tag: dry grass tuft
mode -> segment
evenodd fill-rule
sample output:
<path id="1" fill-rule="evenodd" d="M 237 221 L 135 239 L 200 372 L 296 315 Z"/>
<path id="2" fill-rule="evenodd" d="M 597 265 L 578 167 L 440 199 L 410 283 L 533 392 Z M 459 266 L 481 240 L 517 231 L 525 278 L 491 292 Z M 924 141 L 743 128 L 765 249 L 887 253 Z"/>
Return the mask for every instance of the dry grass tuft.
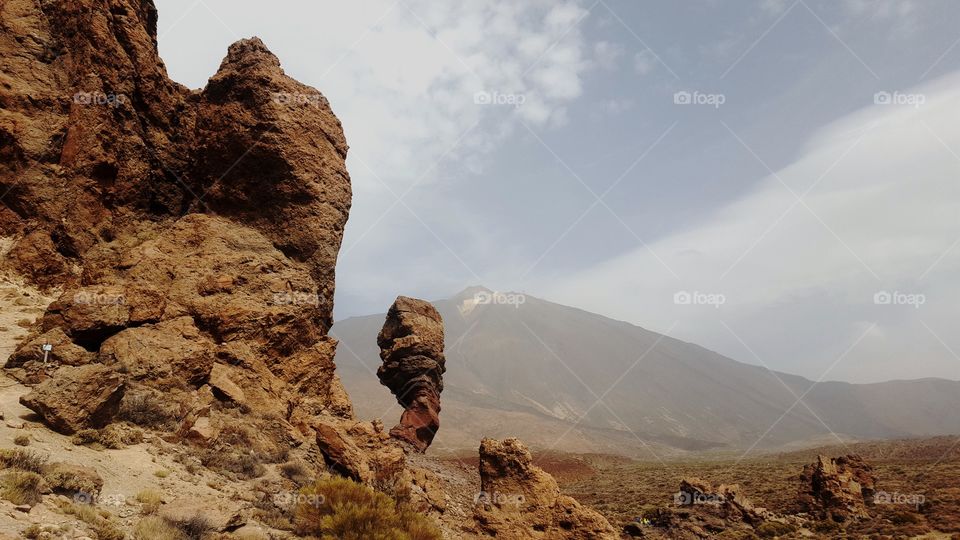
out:
<path id="1" fill-rule="evenodd" d="M 17 469 L 37 473 L 41 473 L 47 461 L 47 458 L 30 451 L 21 449 L 0 449 L 0 469 Z"/>
<path id="2" fill-rule="evenodd" d="M 41 476 L 33 472 L 15 470 L 7 473 L 0 478 L 0 497 L 17 505 L 28 505 L 32 506 L 41 501 L 41 488 L 43 484 L 43 480 Z"/>

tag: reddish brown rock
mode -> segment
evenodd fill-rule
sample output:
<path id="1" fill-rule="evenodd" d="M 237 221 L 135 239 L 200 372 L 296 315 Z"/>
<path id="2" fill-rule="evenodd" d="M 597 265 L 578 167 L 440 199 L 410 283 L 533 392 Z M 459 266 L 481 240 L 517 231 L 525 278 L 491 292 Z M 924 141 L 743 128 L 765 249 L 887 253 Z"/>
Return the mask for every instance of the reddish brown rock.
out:
<path id="1" fill-rule="evenodd" d="M 550 475 L 534 465 L 530 453 L 517 439 L 494 440 L 485 438 L 481 443 L 479 468 L 482 491 L 475 498 L 474 520 L 478 534 L 508 540 L 520 540 L 545 538 L 566 539 L 614 539 L 619 537 L 604 517 L 567 496 L 562 495 L 556 481 Z"/>
<path id="2" fill-rule="evenodd" d="M 426 301 L 400 296 L 388 311 L 384 325 L 378 337 L 378 344 L 381 349 L 382 364 L 377 373 L 381 382 L 391 390 L 404 410 L 399 424 L 390 431 L 391 435 L 412 445 L 416 450 L 423 452 L 428 448 L 439 428 L 440 394 L 443 388 L 442 377 L 445 369 L 443 321 L 436 309 Z"/>
<path id="3" fill-rule="evenodd" d="M 872 503 L 876 487 L 876 481 L 872 466 L 867 463 L 859 455 L 853 454 L 836 458 L 818 457 L 816 463 L 804 466 L 801 476 L 801 488 L 798 500 L 800 509 L 820 519 L 828 519 L 839 522 L 870 517 L 866 506 Z"/>
<path id="4" fill-rule="evenodd" d="M 20 402 L 25 406 L 36 412 L 54 429 L 65 434 L 72 434 L 82 429 L 102 427 L 111 421 L 117 411 L 124 392 L 124 384 L 121 376 L 110 368 L 99 364 L 92 364 L 79 367 L 62 367 L 56 372 L 55 376 L 35 386 L 31 392 L 21 397 Z"/>

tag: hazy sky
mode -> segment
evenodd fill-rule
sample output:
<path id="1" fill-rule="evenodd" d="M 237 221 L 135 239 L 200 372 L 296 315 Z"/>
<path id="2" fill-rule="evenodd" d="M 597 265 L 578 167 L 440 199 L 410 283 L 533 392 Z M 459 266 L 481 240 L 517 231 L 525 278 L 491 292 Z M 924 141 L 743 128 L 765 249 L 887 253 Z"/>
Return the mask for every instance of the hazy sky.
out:
<path id="1" fill-rule="evenodd" d="M 960 279 L 960 3 L 950 0 L 563 1 L 557 0 L 428 2 L 424 0 L 317 1 L 160 0 L 160 50 L 173 79 L 196 89 L 205 85 L 233 40 L 258 35 L 281 60 L 287 73 L 327 95 L 346 131 L 355 199 L 338 268 L 336 318 L 384 311 L 398 294 L 443 299 L 472 284 L 526 293 L 618 318 L 714 349 L 736 359 L 810 377 L 860 382 L 932 376 L 960 379 Z"/>

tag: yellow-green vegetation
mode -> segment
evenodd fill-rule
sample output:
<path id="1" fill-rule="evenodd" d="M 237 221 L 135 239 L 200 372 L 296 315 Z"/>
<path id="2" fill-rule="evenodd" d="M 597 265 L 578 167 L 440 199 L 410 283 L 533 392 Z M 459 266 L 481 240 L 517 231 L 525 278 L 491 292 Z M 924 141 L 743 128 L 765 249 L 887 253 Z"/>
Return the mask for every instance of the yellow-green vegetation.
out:
<path id="1" fill-rule="evenodd" d="M 142 504 L 142 512 L 145 514 L 152 514 L 156 512 L 162 503 L 162 495 L 159 491 L 151 489 L 145 489 L 136 494 L 136 500 Z"/>
<path id="2" fill-rule="evenodd" d="M 154 472 L 154 476 L 158 477 L 159 478 L 166 478 L 172 473 L 168 470 L 158 470 Z"/>
<path id="3" fill-rule="evenodd" d="M 38 473 L 42 472 L 43 468 L 46 463 L 47 459 L 31 451 L 17 448 L 19 449 L 0 449 L 0 469 L 16 469 Z"/>
<path id="4" fill-rule="evenodd" d="M 17 505 L 28 505 L 32 506 L 36 504 L 40 501 L 41 497 L 40 489 L 43 482 L 42 477 L 34 472 L 15 470 L 5 473 L 0 479 L 0 497 Z"/>
<path id="5" fill-rule="evenodd" d="M 295 509 L 294 524 L 296 533 L 305 536 L 315 536 L 322 539 L 355 540 L 440 540 L 443 536 L 428 518 L 397 502 L 388 496 L 351 480 L 342 478 L 331 478 L 318 481 L 300 490 L 299 501 Z"/>
<path id="6" fill-rule="evenodd" d="M 29 436 L 30 435 L 22 434 L 14 437 L 14 443 L 19 446 L 27 446 L 30 444 L 31 440 Z"/>
<path id="7" fill-rule="evenodd" d="M 148 516 L 143 519 L 135 526 L 133 535 L 136 540 L 187 540 L 187 538 L 181 530 L 167 521 L 156 516 Z"/>
<path id="8" fill-rule="evenodd" d="M 99 540 L 125 540 L 125 534 L 116 527 L 109 519 L 110 515 L 108 512 L 98 512 L 94 506 L 83 504 L 76 504 L 68 502 L 60 504 L 60 510 L 67 515 L 71 515 L 89 525 Z"/>

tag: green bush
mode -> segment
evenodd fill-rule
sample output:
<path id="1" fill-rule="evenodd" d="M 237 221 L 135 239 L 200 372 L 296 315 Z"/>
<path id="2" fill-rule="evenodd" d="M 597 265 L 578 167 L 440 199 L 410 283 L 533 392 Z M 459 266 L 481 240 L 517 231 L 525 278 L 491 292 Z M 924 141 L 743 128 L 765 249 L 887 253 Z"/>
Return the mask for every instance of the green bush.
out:
<path id="1" fill-rule="evenodd" d="M 295 531 L 302 536 L 312 535 L 327 540 L 440 540 L 442 536 L 435 526 L 425 517 L 396 502 L 386 495 L 375 491 L 363 485 L 344 478 L 331 478 L 318 481 L 300 490 L 299 501 L 295 509 L 294 521 Z"/>

